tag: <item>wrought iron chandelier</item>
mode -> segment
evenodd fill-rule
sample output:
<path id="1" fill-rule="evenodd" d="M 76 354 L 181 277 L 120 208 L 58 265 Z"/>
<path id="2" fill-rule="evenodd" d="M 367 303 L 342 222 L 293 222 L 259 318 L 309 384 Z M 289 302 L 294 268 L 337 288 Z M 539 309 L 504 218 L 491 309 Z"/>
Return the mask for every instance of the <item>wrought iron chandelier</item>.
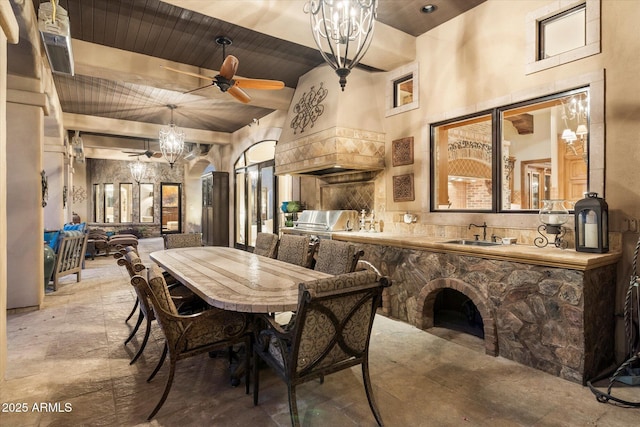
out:
<path id="1" fill-rule="evenodd" d="M 129 168 L 133 179 L 139 184 L 142 180 L 145 174 L 146 170 L 146 165 L 139 160 L 139 157 L 136 161 L 129 164 Z"/>
<path id="2" fill-rule="evenodd" d="M 184 150 L 185 133 L 175 125 L 173 118 L 173 111 L 178 107 L 174 105 L 166 105 L 171 111 L 171 120 L 168 126 L 160 130 L 159 135 L 159 143 L 161 152 L 172 168 L 174 164 L 179 160 Z"/>
<path id="3" fill-rule="evenodd" d="M 343 92 L 346 84 L 346 79 L 350 72 L 361 60 L 367 51 L 372 40 L 378 0 L 310 0 L 305 6 L 305 12 L 310 14 L 313 37 L 324 59 L 336 72 L 340 79 L 340 84 Z"/>

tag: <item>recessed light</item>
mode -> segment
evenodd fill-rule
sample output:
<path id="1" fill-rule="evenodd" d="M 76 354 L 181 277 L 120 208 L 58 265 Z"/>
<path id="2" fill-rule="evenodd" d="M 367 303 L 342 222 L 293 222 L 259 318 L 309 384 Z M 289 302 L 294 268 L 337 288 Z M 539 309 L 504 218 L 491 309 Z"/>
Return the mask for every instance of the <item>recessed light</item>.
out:
<path id="1" fill-rule="evenodd" d="M 437 8 L 435 5 L 431 4 L 427 4 L 421 8 L 421 12 L 426 14 L 433 13 Z"/>

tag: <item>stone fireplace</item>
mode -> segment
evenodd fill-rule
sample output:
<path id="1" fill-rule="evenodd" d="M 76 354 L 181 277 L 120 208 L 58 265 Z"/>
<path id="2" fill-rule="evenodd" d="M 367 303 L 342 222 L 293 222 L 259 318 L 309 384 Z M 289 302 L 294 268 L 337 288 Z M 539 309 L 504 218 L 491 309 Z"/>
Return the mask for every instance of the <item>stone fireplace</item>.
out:
<path id="1" fill-rule="evenodd" d="M 613 363 L 614 334 L 615 264 L 584 270 L 530 264 L 506 260 L 497 260 L 459 254 L 372 244 L 358 244 L 365 252 L 364 258 L 380 269 L 382 273 L 391 277 L 393 285 L 386 290 L 385 309 L 391 317 L 402 320 L 427 331 L 434 326 L 434 306 L 439 293 L 446 289 L 458 291 L 471 301 L 482 320 L 484 332 L 484 348 L 487 355 L 504 357 L 574 382 L 584 383 L 599 374 Z"/>

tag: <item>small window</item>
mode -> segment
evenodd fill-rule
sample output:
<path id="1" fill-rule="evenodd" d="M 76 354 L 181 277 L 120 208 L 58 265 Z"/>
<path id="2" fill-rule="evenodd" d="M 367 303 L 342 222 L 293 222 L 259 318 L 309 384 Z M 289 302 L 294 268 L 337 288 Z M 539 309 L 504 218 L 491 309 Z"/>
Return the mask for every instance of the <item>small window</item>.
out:
<path id="1" fill-rule="evenodd" d="M 527 14 L 525 22 L 526 40 L 526 75 L 559 66 L 597 54 L 601 53 L 601 34 L 600 27 L 601 23 L 600 0 L 568 0 L 564 2 L 557 2 L 551 5 L 546 5 Z"/>
<path id="2" fill-rule="evenodd" d="M 559 14 L 543 20 L 539 22 L 539 54 L 538 59 L 545 59 L 582 47 L 586 45 L 586 4 L 581 4 L 574 8 Z"/>
<path id="3" fill-rule="evenodd" d="M 394 108 L 400 107 L 409 104 L 413 101 L 413 74 L 410 74 L 399 79 L 394 82 Z"/>
<path id="4" fill-rule="evenodd" d="M 388 75 L 386 89 L 386 117 L 419 108 L 419 86 L 418 63 L 412 63 L 392 71 Z"/>

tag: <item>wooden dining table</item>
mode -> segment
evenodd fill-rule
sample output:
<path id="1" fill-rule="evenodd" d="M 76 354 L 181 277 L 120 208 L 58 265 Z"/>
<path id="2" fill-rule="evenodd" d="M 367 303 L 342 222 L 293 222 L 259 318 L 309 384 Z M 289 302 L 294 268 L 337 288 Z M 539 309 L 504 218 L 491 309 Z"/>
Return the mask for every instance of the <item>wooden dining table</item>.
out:
<path id="1" fill-rule="evenodd" d="M 298 284 L 306 281 L 330 277 L 332 275 L 234 248 L 224 247 L 204 246 L 172 249 L 153 252 L 149 255 L 151 260 L 166 270 L 179 281 L 212 306 L 227 310 L 250 313 L 270 313 L 296 310 L 298 302 Z"/>

